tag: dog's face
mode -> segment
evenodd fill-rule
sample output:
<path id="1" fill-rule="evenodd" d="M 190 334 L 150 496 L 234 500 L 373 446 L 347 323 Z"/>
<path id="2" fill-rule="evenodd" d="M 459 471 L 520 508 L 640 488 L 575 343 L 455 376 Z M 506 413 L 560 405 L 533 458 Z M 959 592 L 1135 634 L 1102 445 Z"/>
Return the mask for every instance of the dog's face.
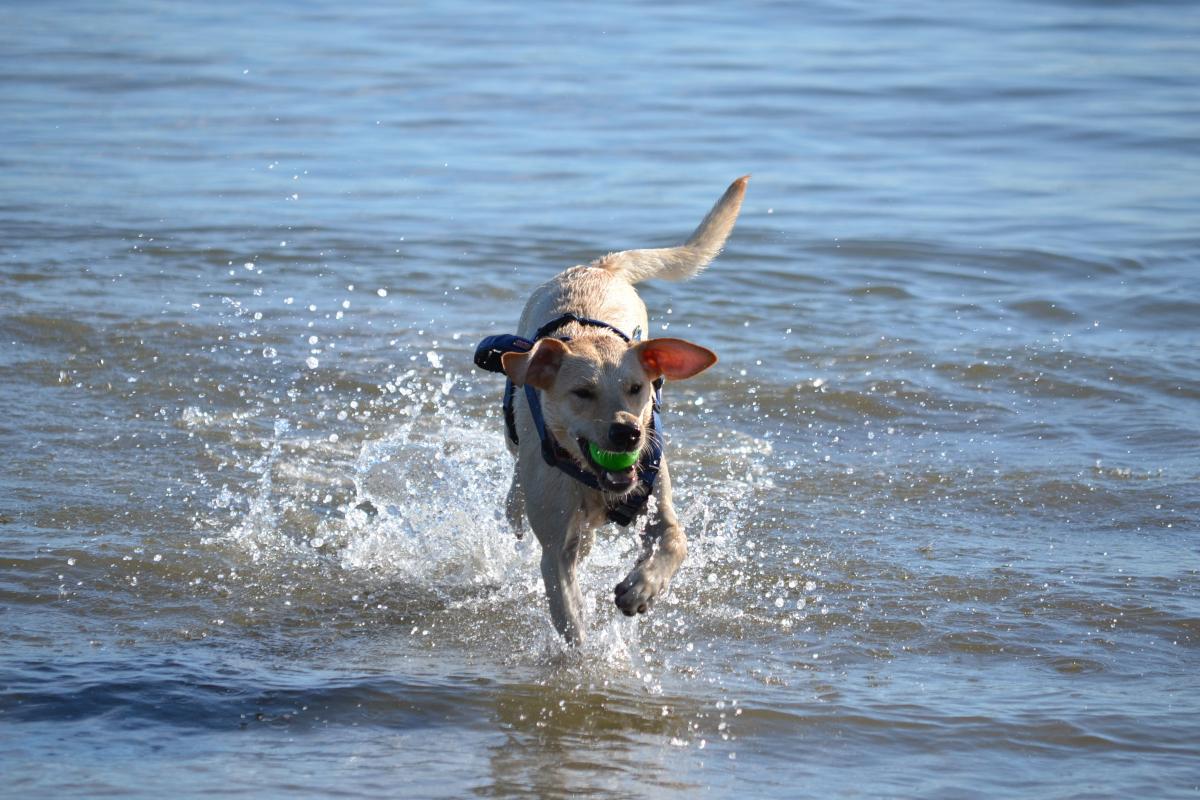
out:
<path id="1" fill-rule="evenodd" d="M 527 353 L 506 353 L 502 358 L 506 375 L 517 385 L 529 384 L 542 391 L 543 413 L 548 431 L 580 464 L 594 472 L 603 490 L 623 495 L 636 484 L 636 465 L 621 469 L 605 468 L 593 456 L 592 447 L 612 453 L 639 451 L 646 445 L 650 430 L 654 379 L 664 376 L 675 381 L 694 376 L 716 362 L 717 356 L 707 349 L 680 339 L 654 339 L 630 345 L 610 335 L 582 337 L 567 343 L 554 339 L 542 339 Z"/>

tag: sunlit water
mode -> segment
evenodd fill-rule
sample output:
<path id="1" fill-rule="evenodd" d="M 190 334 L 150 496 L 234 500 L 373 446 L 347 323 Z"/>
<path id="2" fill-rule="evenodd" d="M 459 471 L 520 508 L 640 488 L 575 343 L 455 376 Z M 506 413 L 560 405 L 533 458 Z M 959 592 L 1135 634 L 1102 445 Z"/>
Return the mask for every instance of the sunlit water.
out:
<path id="1" fill-rule="evenodd" d="M 15 796 L 309 796 L 1194 797 L 1200 789 L 1200 603 L 1197 580 L 1200 521 L 1200 266 L 1199 15 L 1191 4 L 1056 3 L 955 5 L 799 4 L 597 6 L 445 4 L 434 10 L 282 3 L 176 6 L 36 4 L 8 7 L 0 33 L 0 403 L 0 794 Z M 667 389 L 669 450 L 691 553 L 671 592 L 647 618 L 624 619 L 609 598 L 636 554 L 633 533 L 603 530 L 583 572 L 589 642 L 568 652 L 551 632 L 532 543 L 511 537 L 500 510 L 512 463 L 502 444 L 498 378 L 472 370 L 469 354 L 482 335 L 513 330 L 527 292 L 560 269 L 618 248 L 672 244 L 688 233 L 728 181 L 754 173 L 742 218 L 723 257 L 694 282 L 644 286 L 655 334 L 685 335 L 720 352 L 718 368 Z"/>

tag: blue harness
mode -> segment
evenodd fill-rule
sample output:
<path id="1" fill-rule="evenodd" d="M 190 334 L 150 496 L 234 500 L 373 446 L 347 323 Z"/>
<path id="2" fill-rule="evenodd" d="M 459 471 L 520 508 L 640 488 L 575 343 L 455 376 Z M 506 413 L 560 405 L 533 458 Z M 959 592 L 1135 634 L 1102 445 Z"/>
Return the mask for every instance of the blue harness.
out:
<path id="1" fill-rule="evenodd" d="M 654 395 L 649 436 L 636 467 L 639 487 L 625 495 L 621 502 L 606 509 L 609 521 L 626 526 L 643 513 L 659 470 L 662 455 L 660 418 L 662 378 L 653 382 Z M 627 343 L 633 341 L 624 332 L 605 322 L 565 313 L 539 328 L 532 340 L 509 334 L 490 336 L 481 341 L 476 350 L 474 360 L 478 367 L 492 372 L 503 373 L 502 354 L 512 352 L 528 352 L 538 340 L 549 336 L 563 326 L 572 322 L 587 326 L 604 328 L 614 333 Z M 531 415 L 540 439 L 542 455 L 547 464 L 556 468 L 592 489 L 601 490 L 597 477 L 591 471 L 580 468 L 568 451 L 561 447 L 546 429 L 539 394 L 532 386 L 525 384 L 524 389 Z M 515 385 L 507 379 L 503 397 L 503 408 L 507 438 L 516 446 L 519 442 L 516 428 L 514 407 Z M 634 339 L 640 339 L 640 329 L 634 331 Z M 568 342 L 571 337 L 556 337 Z"/>

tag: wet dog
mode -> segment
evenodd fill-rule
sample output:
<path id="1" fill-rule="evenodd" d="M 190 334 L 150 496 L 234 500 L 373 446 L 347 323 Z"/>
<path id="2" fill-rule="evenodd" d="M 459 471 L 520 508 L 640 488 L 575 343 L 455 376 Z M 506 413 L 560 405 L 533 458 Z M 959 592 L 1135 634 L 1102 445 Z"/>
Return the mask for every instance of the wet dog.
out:
<path id="1" fill-rule="evenodd" d="M 590 264 L 567 269 L 534 291 L 521 316 L 519 332 L 529 350 L 502 354 L 503 371 L 515 387 L 531 387 L 536 393 L 515 391 L 509 444 L 518 459 L 507 501 L 508 520 L 519 531 L 525 516 L 542 547 L 541 570 L 554 626 L 569 643 L 582 642 L 581 597 L 576 578 L 577 566 L 590 549 L 595 528 L 613 517 L 612 510 L 642 491 L 654 499 L 638 508 L 649 514 L 637 563 L 615 589 L 615 603 L 626 616 L 645 613 L 668 586 L 686 554 L 686 538 L 672 505 L 671 480 L 655 424 L 657 381 L 688 379 L 713 365 L 718 358 L 711 350 L 678 338 L 639 339 L 648 328 L 647 309 L 633 286 L 648 279 L 682 280 L 696 275 L 719 253 L 735 223 L 749 176 L 734 181 L 683 246 L 611 253 Z M 638 462 L 628 465 L 634 453 L 642 454 Z M 553 334 L 536 335 L 550 325 Z"/>

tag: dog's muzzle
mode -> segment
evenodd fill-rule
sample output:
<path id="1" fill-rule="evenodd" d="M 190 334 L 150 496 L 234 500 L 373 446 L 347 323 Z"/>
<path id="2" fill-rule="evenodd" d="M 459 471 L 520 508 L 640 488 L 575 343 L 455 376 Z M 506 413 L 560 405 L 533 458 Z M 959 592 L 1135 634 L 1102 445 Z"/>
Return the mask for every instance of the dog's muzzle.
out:
<path id="1" fill-rule="evenodd" d="M 624 467 L 616 467 L 611 463 L 601 464 L 593 454 L 597 449 L 602 458 L 610 452 L 593 446 L 587 439 L 579 438 L 578 443 L 587 465 L 596 475 L 602 490 L 620 494 L 625 493 L 632 489 L 637 479 L 637 457 L 633 458 L 633 463 Z M 624 456 L 626 453 L 610 453 L 615 456 Z"/>

